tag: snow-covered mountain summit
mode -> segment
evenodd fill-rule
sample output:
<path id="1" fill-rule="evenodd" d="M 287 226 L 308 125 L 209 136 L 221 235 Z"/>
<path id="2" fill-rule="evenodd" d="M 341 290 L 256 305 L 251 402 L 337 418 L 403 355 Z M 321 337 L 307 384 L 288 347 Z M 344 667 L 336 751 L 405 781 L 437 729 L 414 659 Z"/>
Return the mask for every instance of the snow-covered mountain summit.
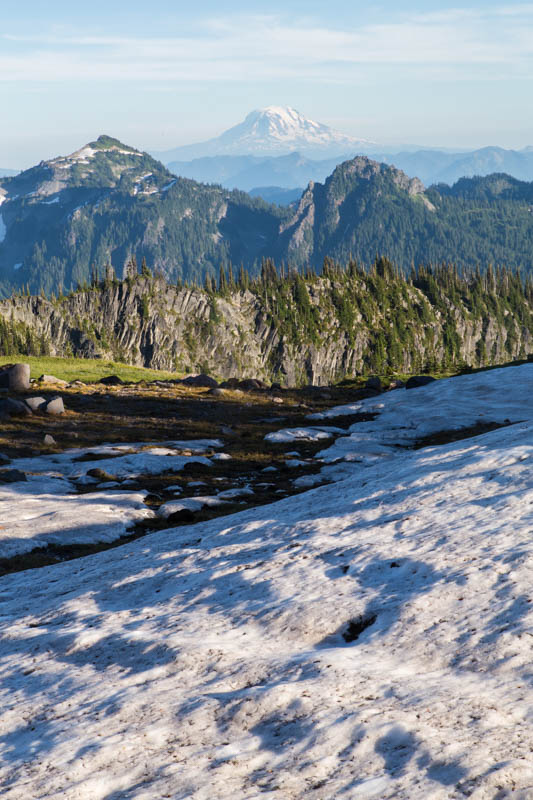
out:
<path id="1" fill-rule="evenodd" d="M 348 156 L 366 150 L 374 144 L 369 141 L 353 137 L 307 118 L 292 107 L 269 106 L 249 113 L 243 121 L 214 138 L 202 143 L 181 147 L 156 155 L 167 163 L 172 160 L 224 155 L 256 155 L 265 156 L 280 155 L 297 151 L 309 157 Z"/>

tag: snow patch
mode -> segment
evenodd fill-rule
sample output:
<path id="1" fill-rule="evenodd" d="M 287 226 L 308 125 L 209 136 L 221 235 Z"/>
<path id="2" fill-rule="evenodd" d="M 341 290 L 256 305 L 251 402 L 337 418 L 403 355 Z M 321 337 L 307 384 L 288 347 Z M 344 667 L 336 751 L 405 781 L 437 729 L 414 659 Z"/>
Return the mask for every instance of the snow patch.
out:
<path id="1" fill-rule="evenodd" d="M 197 497 L 187 498 L 180 500 L 170 501 L 160 506 L 157 512 L 158 516 L 166 519 L 173 514 L 183 511 L 190 511 L 192 512 L 200 510 L 204 507 L 216 507 L 224 504 L 225 500 L 218 496 L 214 497 L 208 496 L 201 496 Z"/>
<path id="2" fill-rule="evenodd" d="M 281 443 L 299 441 L 316 441 L 330 438 L 337 432 L 346 433 L 343 429 L 333 428 L 329 429 L 325 428 L 302 428 L 284 429 L 266 434 L 264 438 L 267 441 Z"/>
<path id="3" fill-rule="evenodd" d="M 147 492 L 103 491 L 80 495 L 73 494 L 74 488 L 71 483 L 59 478 L 28 475 L 28 481 L 0 486 L 0 505 L 2 509 L 0 529 L 0 558 L 9 558 L 51 545 L 91 544 L 97 542 L 111 542 L 123 536 L 135 522 L 155 515 L 143 502 Z"/>

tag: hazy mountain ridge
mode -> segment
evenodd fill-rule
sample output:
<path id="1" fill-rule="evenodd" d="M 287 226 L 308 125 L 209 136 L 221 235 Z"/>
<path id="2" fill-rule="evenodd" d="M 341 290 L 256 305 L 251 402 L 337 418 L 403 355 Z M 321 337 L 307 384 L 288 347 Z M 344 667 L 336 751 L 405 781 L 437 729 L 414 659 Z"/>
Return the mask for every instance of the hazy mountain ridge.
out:
<path id="1" fill-rule="evenodd" d="M 184 161 L 171 161 L 166 166 L 176 174 L 206 183 L 217 182 L 229 188 L 238 188 L 245 191 L 264 186 L 292 189 L 304 187 L 311 181 L 324 181 L 339 164 L 353 156 L 350 152 L 340 156 L 321 159 L 305 157 L 300 153 L 294 152 L 286 155 L 265 157 L 251 155 L 233 156 L 213 156 Z M 436 150 L 405 151 L 396 153 L 365 151 L 365 155 L 375 160 L 392 165 L 405 172 L 411 177 L 419 177 L 426 186 L 444 183 L 452 185 L 463 177 L 485 176 L 495 172 L 508 174 L 520 180 L 533 181 L 533 148 L 516 151 L 495 147 L 487 147 L 471 152 L 455 153 Z"/>

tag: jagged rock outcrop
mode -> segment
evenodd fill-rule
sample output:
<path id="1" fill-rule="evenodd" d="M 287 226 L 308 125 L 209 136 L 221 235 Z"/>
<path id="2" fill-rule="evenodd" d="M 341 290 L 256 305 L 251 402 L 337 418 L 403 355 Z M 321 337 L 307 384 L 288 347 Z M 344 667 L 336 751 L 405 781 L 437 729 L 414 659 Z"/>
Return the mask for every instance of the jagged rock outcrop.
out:
<path id="1" fill-rule="evenodd" d="M 524 298 L 515 311 L 503 306 L 500 310 L 475 315 L 459 301 L 453 303 L 442 296 L 434 306 L 423 292 L 401 277 L 382 282 L 381 295 L 372 300 L 371 287 L 378 279 L 359 275 L 355 278 L 322 276 L 306 282 L 298 275 L 271 289 L 258 285 L 254 289 L 216 295 L 196 288 L 176 288 L 160 278 L 140 278 L 76 292 L 54 301 L 40 297 L 14 297 L 0 303 L 0 341 L 10 335 L 54 355 L 115 359 L 147 367 L 188 372 L 205 372 L 222 379 L 254 377 L 291 385 L 312 384 L 323 385 L 360 373 L 393 371 L 407 373 L 443 366 L 499 364 L 533 353 L 533 319 L 529 302 Z"/>

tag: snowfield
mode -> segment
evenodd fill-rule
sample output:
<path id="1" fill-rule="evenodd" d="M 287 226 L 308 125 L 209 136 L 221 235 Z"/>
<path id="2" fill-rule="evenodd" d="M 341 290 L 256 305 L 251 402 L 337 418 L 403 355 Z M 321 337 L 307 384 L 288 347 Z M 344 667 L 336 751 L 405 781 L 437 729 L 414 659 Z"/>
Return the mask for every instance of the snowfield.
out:
<path id="1" fill-rule="evenodd" d="M 533 797 L 533 402 L 533 364 L 456 378 L 411 391 L 394 391 L 361 407 L 376 406 L 376 420 L 358 425 L 331 447 L 343 461 L 325 466 L 343 479 L 276 503 L 194 525 L 170 529 L 92 556 L 0 579 L 1 787 L 5 798 L 60 800 L 255 799 L 281 800 L 347 798 L 525 800 Z M 422 450 L 392 449 L 432 430 L 468 426 L 482 414 L 484 420 L 514 423 L 481 436 Z M 373 435 L 386 457 L 355 461 L 357 426 L 368 443 Z"/>

